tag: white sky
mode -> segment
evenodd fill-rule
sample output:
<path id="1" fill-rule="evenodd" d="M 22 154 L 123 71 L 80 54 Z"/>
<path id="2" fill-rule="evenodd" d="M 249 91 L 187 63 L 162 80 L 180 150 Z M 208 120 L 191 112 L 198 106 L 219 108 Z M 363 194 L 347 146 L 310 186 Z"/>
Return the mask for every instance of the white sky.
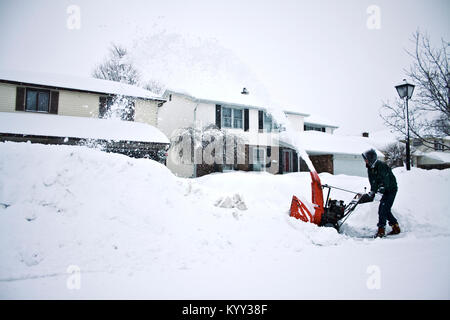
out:
<path id="1" fill-rule="evenodd" d="M 112 41 L 130 46 L 136 41 L 157 29 L 207 39 L 213 38 L 223 47 L 230 50 L 251 69 L 256 76 L 268 89 L 273 100 L 289 108 L 327 118 L 340 125 L 339 134 L 359 134 L 363 131 L 376 131 L 385 129 L 378 114 L 383 100 L 393 100 L 396 96 L 394 85 L 403 82 L 404 70 L 412 62 L 404 50 L 411 47 L 410 38 L 417 28 L 427 32 L 436 44 L 442 37 L 448 41 L 450 28 L 450 0 L 413 0 L 380 1 L 351 0 L 294 1 L 276 0 L 178 1 L 169 0 L 159 1 L 79 1 L 0 0 L 0 68 L 30 70 L 87 76 L 95 65 L 103 59 Z M 66 11 L 69 5 L 77 5 L 81 11 L 81 29 L 69 30 L 66 25 L 69 15 Z M 380 29 L 372 30 L 367 27 L 369 15 L 366 11 L 371 4 L 380 7 Z"/>

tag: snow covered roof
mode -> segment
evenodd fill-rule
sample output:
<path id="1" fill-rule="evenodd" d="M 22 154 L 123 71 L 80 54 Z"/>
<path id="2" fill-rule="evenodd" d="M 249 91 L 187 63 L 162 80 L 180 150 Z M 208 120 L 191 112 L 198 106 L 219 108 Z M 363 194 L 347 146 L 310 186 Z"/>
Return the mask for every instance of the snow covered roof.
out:
<path id="1" fill-rule="evenodd" d="M 425 152 L 417 151 L 413 153 L 413 155 L 427 158 L 438 161 L 438 162 L 443 163 L 450 163 L 450 153 L 436 151 L 430 152 Z"/>
<path id="2" fill-rule="evenodd" d="M 174 93 L 183 95 L 197 101 L 210 102 L 227 105 L 227 104 L 232 105 L 248 107 L 252 108 L 265 109 L 268 103 L 264 99 L 258 98 L 250 92 L 250 94 L 241 94 L 243 87 L 236 86 L 233 90 L 226 90 L 225 88 L 222 90 L 216 90 L 204 88 L 204 90 L 189 91 L 182 89 L 167 89 L 165 94 L 169 94 Z"/>
<path id="3" fill-rule="evenodd" d="M 340 127 L 337 124 L 327 119 L 320 116 L 314 115 L 309 115 L 304 119 L 304 123 L 307 124 L 312 124 L 324 126 L 329 127 L 336 128 Z"/>
<path id="4" fill-rule="evenodd" d="M 22 83 L 49 86 L 54 87 L 99 93 L 110 94 L 114 94 L 140 98 L 147 99 L 164 101 L 165 100 L 159 95 L 148 90 L 135 86 L 118 82 L 87 77 L 81 77 L 69 75 L 31 72 L 30 71 L 8 70 L 4 70 L 0 69 L 0 80 Z"/>
<path id="5" fill-rule="evenodd" d="M 351 136 L 341 136 L 315 131 L 305 131 L 299 133 L 299 143 L 302 147 L 305 150 L 310 154 L 342 154 L 359 155 L 368 150 L 374 148 L 379 156 L 384 156 L 381 152 L 368 142 L 366 138 Z M 283 141 L 283 137 L 281 134 L 280 140 Z"/>
<path id="6" fill-rule="evenodd" d="M 18 112 L 16 113 L 0 112 L 0 133 L 49 136 L 90 139 L 96 139 L 120 141 L 132 141 L 162 143 L 169 144 L 168 138 L 157 128 L 147 124 L 139 122 L 92 118 L 55 115 L 51 114 Z"/>
<path id="7" fill-rule="evenodd" d="M 298 115 L 306 117 L 310 116 L 310 114 L 305 113 L 297 111 L 296 111 L 289 109 L 285 109 L 282 111 L 286 114 L 289 114 Z"/>

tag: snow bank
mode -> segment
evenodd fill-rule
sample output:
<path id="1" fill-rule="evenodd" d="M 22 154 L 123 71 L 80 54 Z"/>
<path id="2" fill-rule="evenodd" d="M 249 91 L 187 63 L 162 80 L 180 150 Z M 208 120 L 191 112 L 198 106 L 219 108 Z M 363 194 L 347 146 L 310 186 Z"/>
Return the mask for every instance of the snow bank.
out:
<path id="1" fill-rule="evenodd" d="M 281 175 L 253 172 L 234 172 L 210 175 L 195 179 L 179 179 L 163 166 L 151 160 L 130 158 L 81 147 L 67 146 L 50 146 L 22 143 L 0 143 L 0 297 L 67 298 L 268 298 L 321 298 L 352 297 L 357 298 L 448 297 L 448 283 L 442 282 L 442 278 L 448 276 L 448 255 L 450 231 L 448 189 L 450 182 L 450 171 L 394 170 L 400 186 L 394 209 L 404 232 L 397 240 L 363 240 L 354 237 L 371 235 L 376 229 L 377 209 L 376 203 L 361 205 L 349 219 L 342 235 L 331 228 L 322 228 L 288 217 L 292 194 L 309 199 L 311 194 L 309 173 L 296 173 Z M 321 174 L 321 182 L 361 192 L 368 183 L 367 178 Z M 386 291 L 368 291 L 366 284 L 366 267 L 374 264 L 383 267 Z M 66 289 L 67 268 L 73 265 L 79 267 L 83 277 L 83 289 L 75 292 Z M 348 202 L 353 195 L 336 190 L 331 196 Z M 426 283 L 420 281 L 427 275 Z"/>
<path id="2" fill-rule="evenodd" d="M 30 135 L 38 135 L 60 137 L 80 138 L 87 139 L 99 139 L 117 141 L 132 141 L 162 143 L 169 143 L 168 138 L 157 128 L 145 123 L 130 121 L 124 121 L 112 119 L 104 119 L 43 114 L 33 113 L 16 113 L 0 112 L 0 132 L 4 133 Z"/>

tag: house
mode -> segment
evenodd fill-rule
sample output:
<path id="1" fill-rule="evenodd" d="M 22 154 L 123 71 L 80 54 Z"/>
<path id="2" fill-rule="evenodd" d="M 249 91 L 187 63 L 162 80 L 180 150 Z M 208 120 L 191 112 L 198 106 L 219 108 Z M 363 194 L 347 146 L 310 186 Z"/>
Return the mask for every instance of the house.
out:
<path id="1" fill-rule="evenodd" d="M 116 152 L 136 157 L 148 157 L 158 160 L 168 147 L 170 141 L 157 127 L 158 110 L 166 100 L 147 90 L 126 84 L 105 80 L 71 76 L 20 71 L 0 70 L 0 141 L 29 141 L 33 143 L 60 144 L 78 144 L 88 141 L 95 140 L 103 144 L 106 151 Z M 117 100 L 126 104 L 125 112 L 121 112 L 121 119 L 114 120 L 104 119 L 107 114 L 115 111 Z"/>
<path id="2" fill-rule="evenodd" d="M 424 144 L 422 140 L 415 138 L 411 138 L 411 165 L 417 167 L 425 169 L 443 169 L 450 168 L 450 137 L 439 138 L 428 136 L 426 138 L 427 143 Z M 406 139 L 399 134 L 388 130 L 383 130 L 377 132 L 371 133 L 369 139 L 372 144 L 380 150 L 386 150 L 390 145 L 397 144 L 401 144 L 405 147 Z"/>
<path id="3" fill-rule="evenodd" d="M 198 177 L 213 172 L 221 172 L 229 170 L 264 171 L 275 173 L 298 171 L 298 157 L 295 150 L 279 144 L 277 138 L 278 126 L 264 108 L 258 107 L 259 103 L 251 95 L 238 93 L 236 97 L 197 97 L 191 94 L 180 91 L 166 90 L 164 97 L 168 100 L 159 110 L 158 128 L 168 136 L 173 137 L 180 128 L 194 127 L 201 129 L 214 125 L 219 129 L 224 129 L 231 134 L 235 135 L 242 139 L 240 156 L 234 154 L 230 161 L 218 161 L 213 164 L 205 163 L 204 156 L 198 161 L 180 161 L 177 149 L 171 146 L 167 160 L 167 165 L 176 175 L 184 177 Z M 224 149 L 231 150 L 236 146 L 225 145 Z"/>
<path id="4" fill-rule="evenodd" d="M 316 130 L 299 132 L 298 134 L 303 147 L 306 151 L 311 161 L 318 172 L 327 172 L 333 174 L 342 174 L 367 177 L 367 169 L 362 157 L 362 153 L 373 148 L 376 152 L 379 159 L 383 160 L 384 156 L 367 138 L 355 136 L 344 136 L 319 132 Z M 304 164 L 300 165 L 303 172 Z"/>
<path id="5" fill-rule="evenodd" d="M 413 150 L 411 155 L 412 161 L 417 167 L 425 169 L 443 169 L 450 168 L 450 136 L 449 136 L 443 138 L 429 137 L 425 139 L 430 142 L 425 144 L 419 139 L 412 139 L 411 143 Z"/>
<path id="6" fill-rule="evenodd" d="M 187 128 L 191 127 L 201 129 L 212 125 L 237 135 L 243 140 L 241 162 L 237 161 L 237 155 L 231 157 L 231 163 L 224 161 L 207 164 L 202 160 L 196 162 L 191 154 L 197 154 L 195 150 L 187 150 L 190 156 L 186 161 L 182 161 L 181 156 L 186 154 L 186 149 L 193 148 L 194 143 L 188 143 L 182 153 L 172 144 L 167 161 L 167 165 L 176 175 L 184 177 L 196 177 L 213 172 L 222 172 L 230 170 L 265 171 L 275 174 L 302 171 L 308 171 L 305 162 L 298 158 L 297 149 L 284 135 L 283 126 L 288 125 L 301 141 L 317 136 L 308 134 L 301 138 L 302 133 L 311 131 L 319 133 L 322 140 L 329 140 L 328 146 L 337 145 L 332 135 L 337 126 L 323 119 L 319 121 L 307 114 L 294 111 L 283 111 L 288 124 L 276 123 L 267 108 L 262 107 L 264 103 L 251 96 L 245 88 L 241 92 L 236 90 L 236 95 L 221 96 L 218 94 L 210 96 L 195 95 L 181 90 L 166 90 L 164 97 L 168 100 L 160 109 L 158 123 L 158 127 L 169 137 L 173 138 L 181 128 Z M 371 147 L 360 142 L 360 149 L 353 148 L 350 153 L 342 152 L 336 148 L 317 150 L 312 144 L 310 150 L 306 149 L 311 155 L 312 161 L 319 172 L 342 173 L 354 173 L 356 160 L 362 167 L 361 153 Z"/>

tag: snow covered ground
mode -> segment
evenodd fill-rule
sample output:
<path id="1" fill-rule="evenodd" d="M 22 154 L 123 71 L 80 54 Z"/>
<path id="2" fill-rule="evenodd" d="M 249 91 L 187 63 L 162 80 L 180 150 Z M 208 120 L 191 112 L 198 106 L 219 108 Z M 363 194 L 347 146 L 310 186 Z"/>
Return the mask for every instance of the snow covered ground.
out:
<path id="1" fill-rule="evenodd" d="M 81 299 L 113 298 L 186 299 L 450 299 L 450 200 L 448 196 L 450 184 L 450 170 L 436 171 L 394 169 L 400 188 L 393 209 L 403 231 L 400 236 L 383 239 L 364 239 L 375 232 L 377 219 L 377 203 L 361 204 L 349 219 L 341 234 L 330 228 L 321 228 L 289 217 L 288 212 L 292 195 L 310 198 L 310 178 L 308 173 L 295 173 L 276 176 L 264 173 L 242 172 L 209 175 L 198 179 L 183 179 L 175 177 L 167 168 L 151 160 L 129 158 L 123 155 L 109 154 L 83 147 L 34 145 L 25 143 L 0 143 L 0 298 Z M 367 179 L 352 176 L 321 174 L 322 183 L 362 192 L 369 185 Z M 333 190 L 332 197 L 348 202 L 353 195 Z"/>

